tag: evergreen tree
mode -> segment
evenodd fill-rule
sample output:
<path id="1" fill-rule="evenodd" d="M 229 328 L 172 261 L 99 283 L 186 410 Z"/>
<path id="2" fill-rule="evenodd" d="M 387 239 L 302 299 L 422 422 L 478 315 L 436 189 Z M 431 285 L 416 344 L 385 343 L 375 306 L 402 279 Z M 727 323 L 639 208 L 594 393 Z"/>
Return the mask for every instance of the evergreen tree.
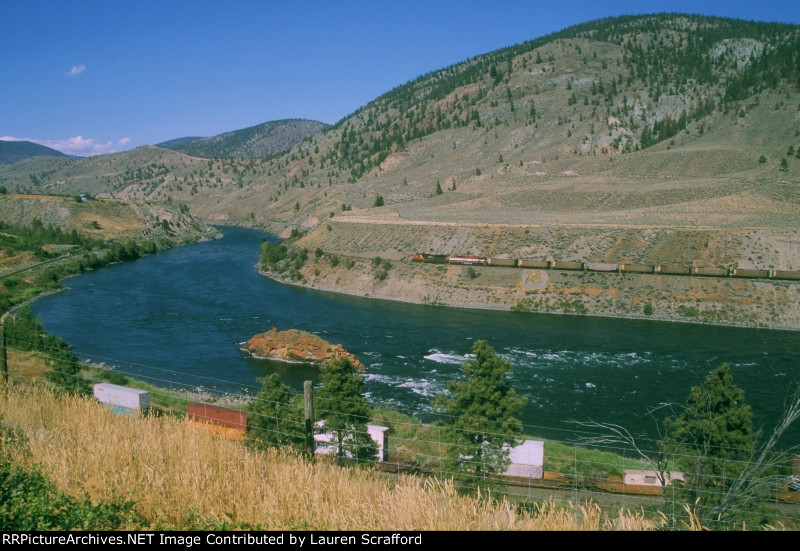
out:
<path id="1" fill-rule="evenodd" d="M 436 189 L 435 193 L 438 195 L 444 194 L 442 189 L 439 181 L 437 181 Z"/>
<path id="2" fill-rule="evenodd" d="M 5 323 L 7 343 L 8 347 L 23 350 L 33 350 L 43 352 L 46 364 L 51 368 L 46 373 L 47 380 L 54 384 L 58 390 L 79 394 L 86 393 L 90 390 L 88 384 L 80 374 L 81 370 L 80 362 L 67 343 L 60 338 L 43 332 L 43 326 L 40 318 L 34 316 L 32 309 L 27 305 L 18 310 L 15 316 L 11 316 Z"/>
<path id="3" fill-rule="evenodd" d="M 362 394 L 364 384 L 355 367 L 348 359 L 343 357 L 325 364 L 321 372 L 322 387 L 315 397 L 315 408 L 318 418 L 325 420 L 322 432 L 334 435 L 332 442 L 336 447 L 336 456 L 339 461 L 349 457 L 361 461 L 375 461 L 377 451 L 375 443 L 368 434 L 367 427 L 370 411 L 367 401 Z"/>
<path id="4" fill-rule="evenodd" d="M 299 450 L 305 444 L 304 424 L 302 406 L 299 402 L 299 397 L 286 385 L 281 383 L 277 374 L 272 375 L 257 380 L 262 385 L 255 398 L 249 405 L 249 411 L 247 433 L 247 441 L 255 447 L 260 448 L 291 446 Z"/>
<path id="5" fill-rule="evenodd" d="M 517 395 L 510 386 L 508 377 L 512 370 L 511 363 L 497 355 L 494 349 L 484 340 L 475 341 L 472 351 L 476 358 L 466 361 L 462 367 L 467 380 L 448 382 L 449 395 L 440 395 L 433 404 L 449 415 L 448 425 L 451 444 L 448 456 L 453 463 L 453 467 L 462 479 L 471 480 L 470 484 L 486 485 L 488 475 L 504 472 L 510 463 L 509 454 L 510 448 L 519 445 L 523 434 L 521 422 L 516 418 L 527 399 Z"/>
<path id="6" fill-rule="evenodd" d="M 685 410 L 678 417 L 666 419 L 668 434 L 665 440 L 665 448 L 675 455 L 676 464 L 686 473 L 686 498 L 689 503 L 697 504 L 699 514 L 711 507 L 720 500 L 724 492 L 744 468 L 744 462 L 754 450 L 756 437 L 753 427 L 751 407 L 745 403 L 743 390 L 734 385 L 728 364 L 723 364 L 707 376 L 703 384 L 691 389 Z"/>

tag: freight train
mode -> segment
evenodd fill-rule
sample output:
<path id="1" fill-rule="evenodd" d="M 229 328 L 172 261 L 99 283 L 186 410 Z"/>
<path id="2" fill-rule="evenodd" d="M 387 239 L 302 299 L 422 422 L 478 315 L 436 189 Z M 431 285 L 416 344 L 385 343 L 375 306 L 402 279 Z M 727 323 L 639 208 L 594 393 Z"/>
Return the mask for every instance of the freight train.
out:
<path id="1" fill-rule="evenodd" d="M 685 276 L 791 280 L 800 281 L 800 271 L 767 269 L 717 268 L 692 267 L 668 265 L 621 264 L 609 263 L 531 259 L 505 259 L 466 255 L 437 255 L 422 253 L 413 254 L 412 261 L 439 264 L 504 267 L 594 272 L 617 273 L 652 274 Z"/>

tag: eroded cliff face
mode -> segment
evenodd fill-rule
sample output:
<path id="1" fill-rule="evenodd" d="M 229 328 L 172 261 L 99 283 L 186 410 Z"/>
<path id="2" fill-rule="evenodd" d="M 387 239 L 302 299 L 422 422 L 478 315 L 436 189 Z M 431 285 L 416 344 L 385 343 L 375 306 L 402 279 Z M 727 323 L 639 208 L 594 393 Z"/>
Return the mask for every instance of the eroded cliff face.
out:
<path id="1" fill-rule="evenodd" d="M 337 360 L 343 357 L 348 359 L 359 371 L 366 371 L 365 366 L 353 355 L 345 350 L 341 344 L 333 344 L 312 333 L 293 329 L 278 332 L 277 328 L 272 328 L 270 331 L 256 335 L 249 339 L 242 349 L 256 357 L 281 361 L 322 365 L 329 361 Z"/>

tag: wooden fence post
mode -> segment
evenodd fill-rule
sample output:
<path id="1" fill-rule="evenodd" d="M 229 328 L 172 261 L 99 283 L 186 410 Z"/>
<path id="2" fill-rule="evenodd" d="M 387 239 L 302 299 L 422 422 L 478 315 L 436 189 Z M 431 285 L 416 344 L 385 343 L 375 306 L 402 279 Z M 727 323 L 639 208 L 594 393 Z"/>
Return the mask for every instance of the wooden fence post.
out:
<path id="1" fill-rule="evenodd" d="M 5 316 L 0 319 L 0 384 L 8 384 L 8 369 L 6 347 L 6 339 L 4 323 L 5 321 Z"/>
<path id="2" fill-rule="evenodd" d="M 313 394 L 312 381 L 304 381 L 304 407 L 305 429 L 305 442 L 306 452 L 309 459 L 313 460 L 315 455 L 314 426 Z"/>

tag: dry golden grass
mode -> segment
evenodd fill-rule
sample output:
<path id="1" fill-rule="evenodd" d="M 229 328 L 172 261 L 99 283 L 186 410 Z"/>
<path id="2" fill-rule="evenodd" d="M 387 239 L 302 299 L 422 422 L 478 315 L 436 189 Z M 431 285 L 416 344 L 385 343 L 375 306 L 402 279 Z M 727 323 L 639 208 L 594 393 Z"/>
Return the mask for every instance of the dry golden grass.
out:
<path id="1" fill-rule="evenodd" d="M 408 476 L 393 480 L 371 473 L 344 469 L 321 462 L 314 463 L 276 452 L 262 453 L 202 431 L 190 430 L 186 420 L 163 417 L 132 418 L 113 415 L 90 398 L 55 396 L 42 387 L 15 385 L 0 402 L 0 414 L 4 423 L 25 437 L 3 443 L 6 455 L 16 462 L 39 464 L 60 490 L 77 496 L 85 491 L 93 501 L 112 498 L 136 501 L 138 511 L 157 528 L 205 528 L 225 521 L 235 526 L 249 525 L 267 529 L 392 530 L 646 530 L 659 528 L 663 521 L 623 510 L 611 516 L 594 504 L 564 507 L 551 502 L 542 503 L 531 513 L 522 513 L 507 502 L 458 495 L 450 484 Z"/>

